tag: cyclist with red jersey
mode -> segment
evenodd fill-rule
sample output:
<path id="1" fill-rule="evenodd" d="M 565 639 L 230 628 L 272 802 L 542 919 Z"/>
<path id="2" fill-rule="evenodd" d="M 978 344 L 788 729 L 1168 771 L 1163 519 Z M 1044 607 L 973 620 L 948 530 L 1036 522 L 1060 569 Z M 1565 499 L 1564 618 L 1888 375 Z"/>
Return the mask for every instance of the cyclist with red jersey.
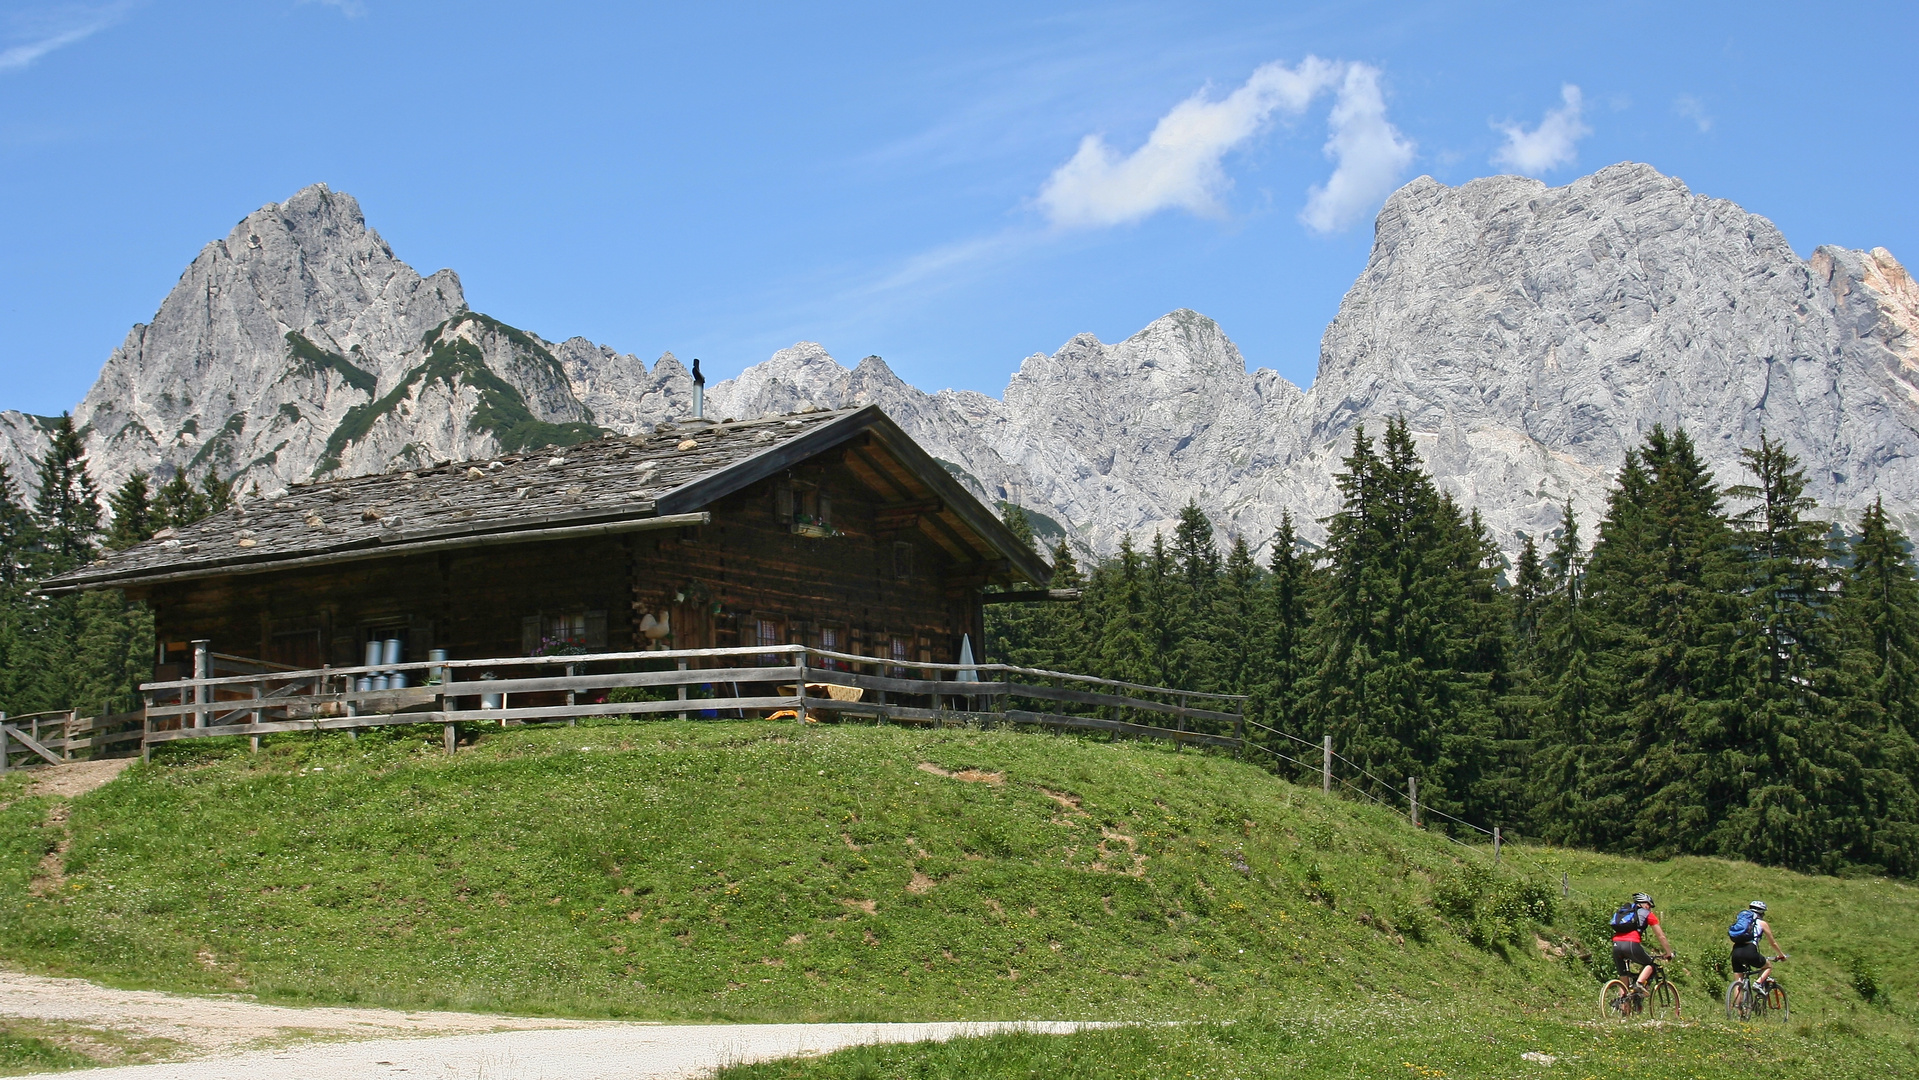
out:
<path id="1" fill-rule="evenodd" d="M 1653 898 L 1643 892 L 1633 896 L 1631 905 L 1623 906 L 1610 922 L 1615 932 L 1613 939 L 1613 956 L 1617 974 L 1622 980 L 1629 977 L 1629 965 L 1635 963 L 1641 965 L 1636 984 L 1643 988 L 1651 976 L 1655 959 L 1672 959 L 1673 951 L 1654 908 Z M 1646 929 L 1651 929 L 1657 936 L 1664 954 L 1657 958 L 1647 953 L 1641 936 Z"/>

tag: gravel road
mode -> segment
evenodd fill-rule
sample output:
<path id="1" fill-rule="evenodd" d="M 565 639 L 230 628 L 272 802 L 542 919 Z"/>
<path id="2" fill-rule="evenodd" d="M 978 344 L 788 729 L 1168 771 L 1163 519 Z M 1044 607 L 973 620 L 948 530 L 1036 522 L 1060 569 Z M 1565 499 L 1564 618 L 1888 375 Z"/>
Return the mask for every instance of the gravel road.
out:
<path id="1" fill-rule="evenodd" d="M 435 1080 L 676 1080 L 703 1076 L 724 1065 L 830 1052 L 854 1045 L 925 1041 L 1011 1030 L 1065 1033 L 1087 1026 L 1073 1023 L 926 1023 L 918 1024 L 608 1025 L 560 1030 L 536 1030 L 315 1045 L 166 1064 L 114 1067 L 80 1073 L 44 1073 L 35 1076 L 115 1080 L 378 1080 L 392 1077 Z"/>
<path id="2" fill-rule="evenodd" d="M 80 1073 L 38 1074 L 102 1080 L 338 1080 L 397 1077 L 451 1080 L 660 1080 L 697 1077 L 726 1064 L 828 1052 L 853 1045 L 934 1040 L 1011 1030 L 1065 1033 L 1090 1025 L 1067 1023 L 786 1024 L 677 1025 L 350 1008 L 301 1008 L 261 1004 L 241 997 L 202 997 L 114 989 L 83 981 L 0 971 L 0 1018 L 12 1017 L 175 1041 L 184 1060 L 169 1063 L 114 1066 Z"/>

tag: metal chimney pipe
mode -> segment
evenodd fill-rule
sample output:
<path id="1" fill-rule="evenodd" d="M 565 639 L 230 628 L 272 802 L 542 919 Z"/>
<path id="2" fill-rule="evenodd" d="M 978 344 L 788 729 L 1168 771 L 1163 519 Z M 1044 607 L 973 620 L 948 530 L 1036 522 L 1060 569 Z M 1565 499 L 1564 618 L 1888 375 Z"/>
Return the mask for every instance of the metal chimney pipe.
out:
<path id="1" fill-rule="evenodd" d="M 693 410 L 695 419 L 704 419 L 704 393 L 705 379 L 700 369 L 700 362 L 699 358 L 694 358 L 692 371 L 694 384 Z"/>

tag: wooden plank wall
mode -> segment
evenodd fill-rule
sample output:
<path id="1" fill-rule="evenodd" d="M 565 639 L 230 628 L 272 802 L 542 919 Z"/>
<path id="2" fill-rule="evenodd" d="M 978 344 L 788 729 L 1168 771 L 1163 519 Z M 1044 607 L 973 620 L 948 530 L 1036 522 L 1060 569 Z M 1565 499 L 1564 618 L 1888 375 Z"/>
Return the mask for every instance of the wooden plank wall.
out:
<path id="1" fill-rule="evenodd" d="M 132 593 L 155 608 L 162 678 L 188 661 L 186 642 L 209 638 L 218 651 L 298 664 L 358 665 L 366 639 L 405 630 L 407 660 L 423 659 L 430 648 L 446 648 L 454 659 L 522 655 L 522 620 L 532 615 L 605 612 L 607 650 L 641 649 L 651 644 L 638 630 L 645 613 L 671 615 L 670 648 L 750 646 L 757 616 L 779 619 L 789 642 L 822 647 L 821 628 L 839 627 L 841 651 L 884 656 L 894 633 L 910 638 L 913 660 L 953 662 L 962 632 L 981 640 L 978 598 L 983 570 L 978 562 L 960 562 L 913 521 L 880 514 L 884 501 L 831 453 L 714 503 L 710 526 L 561 543 L 533 543 L 164 585 Z M 793 533 L 778 512 L 776 488 L 798 482 L 830 498 L 833 524 L 846 535 L 812 539 Z M 894 574 L 894 543 L 912 545 L 912 574 L 902 580 Z"/>

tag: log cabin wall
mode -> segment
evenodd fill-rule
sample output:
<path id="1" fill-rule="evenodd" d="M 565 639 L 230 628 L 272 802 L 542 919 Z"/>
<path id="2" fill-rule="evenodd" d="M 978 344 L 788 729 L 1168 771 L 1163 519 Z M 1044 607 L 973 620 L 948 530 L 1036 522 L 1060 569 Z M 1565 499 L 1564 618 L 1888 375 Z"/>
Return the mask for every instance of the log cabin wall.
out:
<path id="1" fill-rule="evenodd" d="M 879 521 L 883 501 L 828 454 L 779 477 L 754 485 L 712 504 L 712 524 L 669 534 L 636 535 L 631 617 L 635 626 L 648 614 L 670 614 L 672 648 L 749 646 L 761 643 L 761 622 L 769 623 L 781 641 L 873 656 L 891 656 L 894 638 L 905 640 L 909 661 L 953 662 L 963 633 L 980 640 L 978 590 L 968 568 L 918 526 Z M 832 536 L 814 537 L 794 533 L 782 488 L 790 491 L 795 510 L 824 496 L 829 502 Z"/>
<path id="2" fill-rule="evenodd" d="M 129 591 L 155 609 L 162 665 L 182 663 L 190 639 L 209 638 L 215 650 L 298 666 L 357 666 L 367 639 L 402 637 L 408 661 L 423 660 L 430 648 L 446 648 L 454 659 L 525 655 L 545 637 L 578 638 L 588 649 L 621 651 L 648 647 L 638 628 L 645 614 L 670 615 L 670 648 L 757 645 L 763 621 L 781 641 L 879 657 L 893 657 L 897 638 L 907 661 L 953 662 L 963 633 L 982 641 L 979 593 L 983 572 L 976 561 L 955 559 L 957 546 L 933 524 L 881 510 L 888 504 L 831 452 L 712 503 L 709 526 L 565 542 L 541 542 L 171 583 Z M 835 536 L 811 537 L 794 532 L 791 514 L 825 499 Z"/>

